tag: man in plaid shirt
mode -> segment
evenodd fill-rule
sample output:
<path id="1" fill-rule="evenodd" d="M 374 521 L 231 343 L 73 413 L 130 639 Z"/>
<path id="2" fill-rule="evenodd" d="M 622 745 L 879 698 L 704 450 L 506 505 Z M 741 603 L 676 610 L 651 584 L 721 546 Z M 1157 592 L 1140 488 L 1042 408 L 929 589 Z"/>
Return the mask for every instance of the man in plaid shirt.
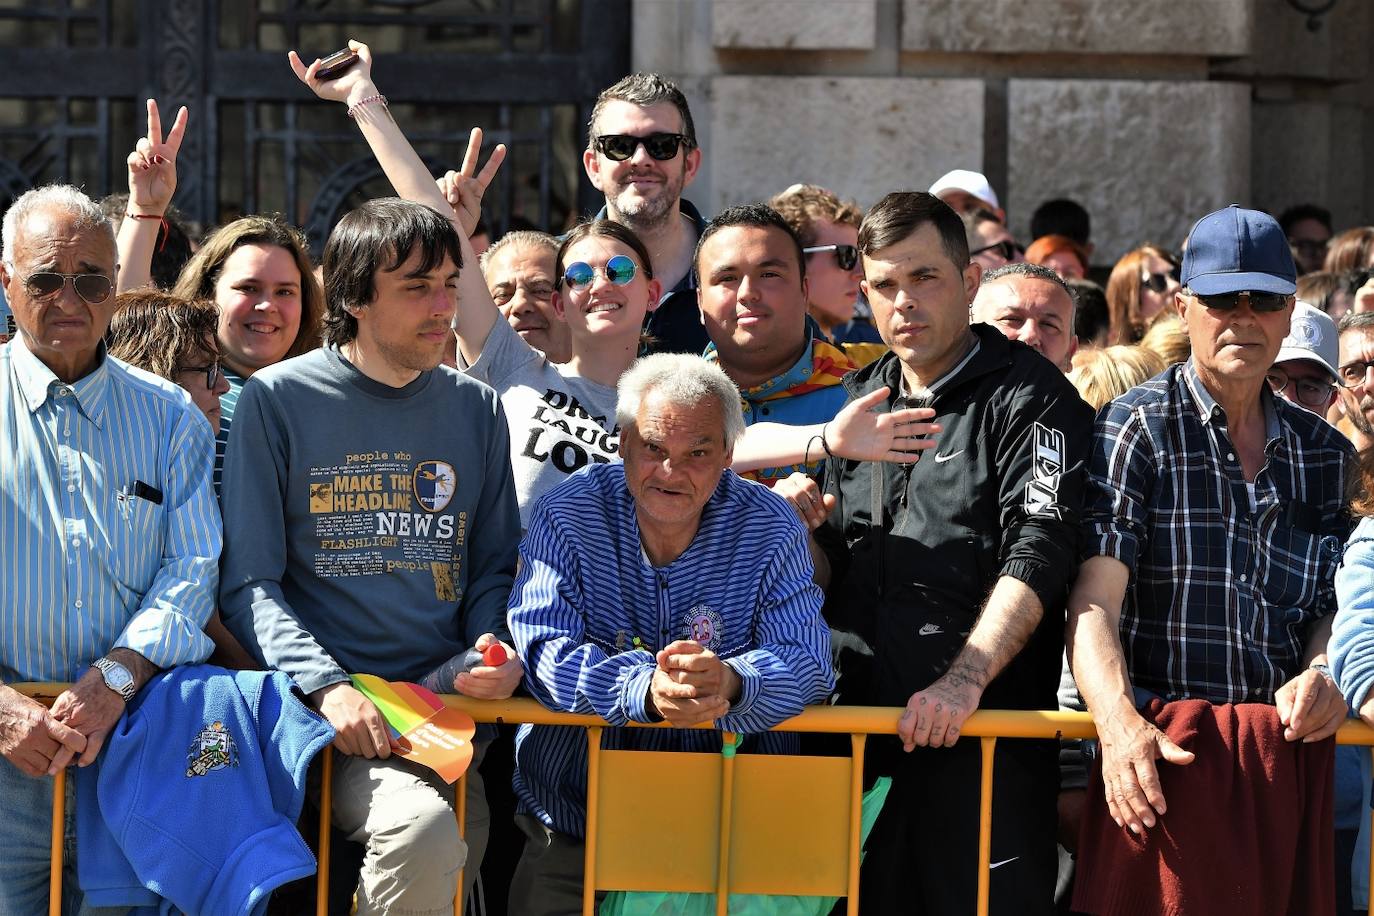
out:
<path id="1" fill-rule="evenodd" d="M 1107 809 L 1117 824 L 1141 836 L 1167 811 L 1155 760 L 1184 765 L 1195 759 L 1136 711 L 1149 697 L 1276 705 L 1286 741 L 1317 741 L 1333 734 L 1348 711 L 1326 668 L 1326 644 L 1335 607 L 1333 577 L 1349 527 L 1342 491 L 1354 450 L 1323 418 L 1273 395 L 1264 379 L 1290 326 L 1295 268 L 1282 232 L 1271 216 L 1233 206 L 1204 216 L 1190 234 L 1177 306 L 1188 328 L 1194 356 L 1109 404 L 1097 418 L 1084 520 L 1086 557 L 1070 599 L 1070 645 L 1074 673 L 1098 727 Z"/>

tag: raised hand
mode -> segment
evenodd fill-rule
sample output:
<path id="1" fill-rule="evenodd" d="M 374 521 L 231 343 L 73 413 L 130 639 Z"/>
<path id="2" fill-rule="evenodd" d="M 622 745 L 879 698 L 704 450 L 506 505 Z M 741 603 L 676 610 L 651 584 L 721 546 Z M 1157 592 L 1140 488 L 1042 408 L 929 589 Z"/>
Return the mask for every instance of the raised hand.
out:
<path id="1" fill-rule="evenodd" d="M 288 51 L 288 59 L 294 74 L 322 100 L 343 102 L 352 105 L 371 95 L 377 94 L 377 89 L 371 78 L 372 56 L 367 44 L 349 39 L 348 47 L 357 53 L 359 60 L 336 78 L 325 80 L 317 79 L 316 74 L 323 60 L 317 58 L 307 67 L 295 50 Z"/>
<path id="2" fill-rule="evenodd" d="M 483 134 L 481 128 L 473 128 L 461 168 L 458 172 L 450 170 L 438 180 L 438 186 L 452 208 L 454 216 L 465 236 L 472 236 L 480 219 L 482 198 L 505 158 L 507 150 L 504 144 L 498 144 L 493 150 L 487 162 L 479 172 L 476 167 L 480 157 Z"/>
<path id="3" fill-rule="evenodd" d="M 887 413 L 875 413 L 874 409 L 885 402 L 891 391 L 885 386 L 847 404 L 826 427 L 828 445 L 834 455 L 854 460 L 912 462 L 918 458 L 920 451 L 936 446 L 936 441 L 929 437 L 941 431 L 941 425 L 927 422 L 936 412 L 929 408 L 908 408 Z"/>
<path id="4" fill-rule="evenodd" d="M 176 159 L 183 139 L 188 119 L 188 110 L 183 106 L 178 111 L 174 123 L 164 139 L 159 109 L 155 100 L 149 99 L 147 103 L 147 135 L 137 141 L 136 149 L 127 157 L 129 197 L 129 212 L 142 215 L 159 216 L 164 214 L 172 199 L 177 185 Z"/>

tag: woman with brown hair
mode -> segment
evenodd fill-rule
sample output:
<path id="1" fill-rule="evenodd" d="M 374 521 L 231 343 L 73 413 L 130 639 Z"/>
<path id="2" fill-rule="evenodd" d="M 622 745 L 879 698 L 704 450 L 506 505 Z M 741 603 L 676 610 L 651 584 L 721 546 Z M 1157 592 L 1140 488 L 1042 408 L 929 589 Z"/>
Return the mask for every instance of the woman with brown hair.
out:
<path id="1" fill-rule="evenodd" d="M 1116 263 L 1109 277 L 1106 290 L 1110 319 L 1109 344 L 1130 344 L 1138 342 L 1153 319 L 1168 308 L 1181 286 L 1174 275 L 1176 266 L 1171 255 L 1159 246 L 1148 244 L 1128 252 Z"/>
<path id="2" fill-rule="evenodd" d="M 220 399 L 229 387 L 220 366 L 220 352 L 215 336 L 219 312 L 212 303 L 202 300 L 189 300 L 161 291 L 144 290 L 119 295 L 106 337 L 109 355 L 179 385 L 187 391 L 196 407 L 204 413 L 214 432 L 218 435 L 221 415 Z"/>
<path id="3" fill-rule="evenodd" d="M 212 300 L 220 313 L 216 335 L 229 389 L 221 399 L 222 417 L 216 444 L 215 482 L 217 490 L 234 408 L 245 380 L 259 369 L 319 347 L 324 294 L 314 276 L 304 236 L 279 217 L 254 215 L 240 218 L 214 231 L 183 270 L 173 292 L 182 298 Z M 164 141 L 156 102 L 148 101 L 148 134 L 128 157 L 129 204 L 118 235 L 119 273 L 116 286 L 120 293 L 150 285 L 150 266 L 159 226 L 177 185 L 175 161 L 188 115 L 183 107 Z"/>
<path id="4" fill-rule="evenodd" d="M 1323 267 L 1326 272 L 1347 273 L 1374 268 L 1374 226 L 1363 226 L 1345 230 L 1331 239 Z"/>

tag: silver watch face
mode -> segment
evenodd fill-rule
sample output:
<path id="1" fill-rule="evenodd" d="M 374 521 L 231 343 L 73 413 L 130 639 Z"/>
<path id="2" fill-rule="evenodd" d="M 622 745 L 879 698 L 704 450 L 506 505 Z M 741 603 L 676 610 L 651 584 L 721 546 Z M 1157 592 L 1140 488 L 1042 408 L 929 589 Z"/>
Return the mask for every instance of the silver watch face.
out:
<path id="1" fill-rule="evenodd" d="M 132 692 L 134 681 L 132 673 L 124 666 L 112 660 L 103 658 L 95 662 L 95 667 L 101 671 L 104 682 L 109 689 L 123 696 L 127 699 Z"/>

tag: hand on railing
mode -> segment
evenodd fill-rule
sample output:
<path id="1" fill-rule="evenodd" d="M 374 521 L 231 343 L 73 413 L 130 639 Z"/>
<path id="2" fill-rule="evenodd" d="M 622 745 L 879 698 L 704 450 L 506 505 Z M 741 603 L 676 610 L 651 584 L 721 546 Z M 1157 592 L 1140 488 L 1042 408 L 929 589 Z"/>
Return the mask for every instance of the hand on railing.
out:
<path id="1" fill-rule="evenodd" d="M 1307 744 L 1332 736 L 1348 716 L 1347 704 L 1333 680 L 1317 668 L 1309 668 L 1279 688 L 1275 695 L 1275 701 L 1280 721 L 1286 726 L 1284 736 L 1287 741 L 1301 740 Z"/>
<path id="2" fill-rule="evenodd" d="M 476 171 L 484 134 L 480 128 L 473 127 L 460 171 L 447 171 L 437 182 L 440 191 L 446 198 L 463 233 L 470 238 L 480 219 L 482 198 L 505 158 L 507 150 L 504 144 L 497 144 L 482 170 Z"/>
<path id="3" fill-rule="evenodd" d="M 0 755 L 28 776 L 37 778 L 46 775 L 55 775 L 74 755 L 83 752 L 87 745 L 87 738 L 76 730 L 58 721 L 44 705 L 6 686 L 0 685 Z M 53 766 L 56 759 L 63 766 Z"/>
<path id="4" fill-rule="evenodd" d="M 969 677 L 952 669 L 925 689 L 914 694 L 910 699 L 899 721 L 898 734 L 908 752 L 919 746 L 939 747 L 952 746 L 958 740 L 962 726 L 972 713 L 977 710 L 982 691 L 981 686 Z"/>
<path id="5" fill-rule="evenodd" d="M 476 650 L 484 652 L 493 644 L 500 645 L 505 652 L 506 660 L 498 665 L 480 665 L 459 673 L 454 677 L 452 688 L 455 692 L 478 699 L 504 699 L 510 697 L 518 686 L 523 675 L 523 667 L 512 646 L 498 640 L 491 632 L 479 637 L 475 645 Z"/>
<path id="6" fill-rule="evenodd" d="M 391 752 L 387 725 L 374 704 L 350 683 L 340 682 L 313 692 L 310 697 L 319 711 L 337 731 L 333 747 L 341 753 L 368 758 L 388 758 Z"/>
<path id="7" fill-rule="evenodd" d="M 732 700 L 738 696 L 741 686 L 740 676 L 713 652 L 691 640 L 678 640 L 661 649 L 656 656 L 656 668 L 650 686 L 650 701 L 657 713 L 674 726 L 685 727 L 718 719 L 727 714 Z"/>

